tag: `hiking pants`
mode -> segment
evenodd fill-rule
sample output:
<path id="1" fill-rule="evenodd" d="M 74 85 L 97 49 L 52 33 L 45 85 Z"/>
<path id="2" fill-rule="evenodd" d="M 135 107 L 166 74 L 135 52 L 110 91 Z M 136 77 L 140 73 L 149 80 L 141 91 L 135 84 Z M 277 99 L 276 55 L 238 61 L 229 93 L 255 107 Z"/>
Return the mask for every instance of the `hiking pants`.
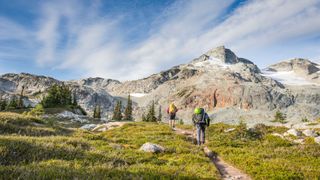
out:
<path id="1" fill-rule="evenodd" d="M 197 144 L 200 145 L 205 143 L 205 125 L 201 124 L 196 124 L 197 140 Z"/>

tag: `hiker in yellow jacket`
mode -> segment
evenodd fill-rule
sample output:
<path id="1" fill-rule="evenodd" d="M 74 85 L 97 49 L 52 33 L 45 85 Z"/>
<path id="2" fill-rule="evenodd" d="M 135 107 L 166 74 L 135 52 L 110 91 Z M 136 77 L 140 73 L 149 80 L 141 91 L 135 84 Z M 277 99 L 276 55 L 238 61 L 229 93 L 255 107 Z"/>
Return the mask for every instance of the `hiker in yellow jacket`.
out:
<path id="1" fill-rule="evenodd" d="M 167 111 L 167 112 L 169 115 L 169 125 L 171 128 L 175 128 L 175 124 L 176 114 L 178 110 L 176 106 L 175 107 L 174 103 L 171 103 L 168 108 Z"/>

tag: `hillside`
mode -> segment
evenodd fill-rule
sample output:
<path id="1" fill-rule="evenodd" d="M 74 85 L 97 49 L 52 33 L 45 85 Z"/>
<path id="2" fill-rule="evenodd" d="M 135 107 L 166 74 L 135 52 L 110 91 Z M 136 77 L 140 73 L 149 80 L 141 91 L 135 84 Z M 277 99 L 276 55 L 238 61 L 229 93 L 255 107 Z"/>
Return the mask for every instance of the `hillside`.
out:
<path id="1" fill-rule="evenodd" d="M 135 119 L 139 119 L 143 111 L 154 101 L 157 107 L 161 106 L 163 115 L 168 104 L 173 101 L 179 108 L 178 117 L 190 124 L 190 115 L 193 109 L 198 106 L 204 107 L 217 122 L 237 123 L 240 118 L 245 119 L 249 124 L 264 123 L 269 123 L 278 109 L 287 115 L 287 120 L 292 124 L 300 123 L 303 118 L 313 121 L 320 116 L 320 106 L 319 65 L 306 59 L 293 59 L 272 65 L 266 69 L 261 70 L 250 60 L 239 57 L 229 49 L 222 46 L 209 50 L 209 51 L 185 64 L 178 65 L 169 69 L 142 79 L 122 82 L 116 80 L 99 78 L 91 78 L 68 81 L 61 81 L 48 77 L 33 75 L 24 73 L 18 74 L 5 74 L 0 77 L 0 96 L 4 99 L 9 99 L 13 96 L 19 96 L 24 86 L 24 104 L 33 106 L 38 103 L 52 84 L 68 84 L 76 96 L 78 103 L 91 115 L 95 106 L 99 104 L 105 117 L 110 118 L 113 109 L 117 100 L 121 100 L 125 106 L 127 95 L 132 94 L 133 99 Z"/>

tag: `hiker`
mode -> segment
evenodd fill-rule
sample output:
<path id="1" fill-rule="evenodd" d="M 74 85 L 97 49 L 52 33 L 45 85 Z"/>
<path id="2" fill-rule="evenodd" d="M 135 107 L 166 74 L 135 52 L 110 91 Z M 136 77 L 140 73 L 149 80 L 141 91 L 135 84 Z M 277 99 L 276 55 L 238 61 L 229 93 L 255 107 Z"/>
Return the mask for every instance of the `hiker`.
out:
<path id="1" fill-rule="evenodd" d="M 205 143 L 205 130 L 210 124 L 210 119 L 208 115 L 204 110 L 203 108 L 195 108 L 194 113 L 192 117 L 192 120 L 195 127 L 196 125 L 196 132 L 197 136 L 196 137 L 198 146 Z"/>
<path id="2" fill-rule="evenodd" d="M 171 103 L 168 108 L 167 111 L 167 112 L 169 115 L 169 125 L 171 128 L 175 128 L 175 122 L 176 114 L 178 110 L 176 106 L 175 107 L 174 103 Z"/>

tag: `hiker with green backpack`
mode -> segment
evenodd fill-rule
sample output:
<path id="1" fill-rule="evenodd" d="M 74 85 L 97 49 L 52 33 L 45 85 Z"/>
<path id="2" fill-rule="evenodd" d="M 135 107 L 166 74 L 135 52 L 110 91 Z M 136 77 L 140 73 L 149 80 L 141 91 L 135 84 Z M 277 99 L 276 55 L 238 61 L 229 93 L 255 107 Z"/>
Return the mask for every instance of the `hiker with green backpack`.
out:
<path id="1" fill-rule="evenodd" d="M 196 128 L 196 134 L 197 144 L 200 145 L 205 143 L 205 130 L 210 124 L 210 119 L 208 115 L 203 108 L 195 108 L 194 113 L 192 117 L 192 119 L 193 123 Z"/>

